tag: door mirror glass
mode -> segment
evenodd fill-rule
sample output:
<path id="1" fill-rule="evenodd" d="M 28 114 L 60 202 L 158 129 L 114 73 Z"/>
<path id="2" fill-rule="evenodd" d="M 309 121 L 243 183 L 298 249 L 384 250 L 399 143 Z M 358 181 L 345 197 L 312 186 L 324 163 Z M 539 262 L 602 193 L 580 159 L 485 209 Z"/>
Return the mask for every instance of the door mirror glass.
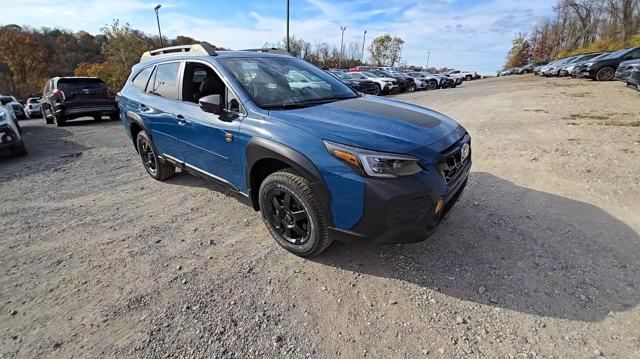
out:
<path id="1" fill-rule="evenodd" d="M 215 94 L 206 96 L 200 98 L 198 102 L 202 110 L 206 112 L 213 113 L 218 115 L 222 113 L 221 98 L 220 94 Z"/>

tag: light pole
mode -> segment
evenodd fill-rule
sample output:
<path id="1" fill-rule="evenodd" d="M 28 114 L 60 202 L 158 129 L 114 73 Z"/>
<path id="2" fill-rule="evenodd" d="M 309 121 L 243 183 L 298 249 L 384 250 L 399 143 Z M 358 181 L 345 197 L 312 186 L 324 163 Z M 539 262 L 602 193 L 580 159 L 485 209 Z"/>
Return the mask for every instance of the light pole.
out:
<path id="1" fill-rule="evenodd" d="M 290 40 L 289 30 L 290 10 L 290 2 L 291 1 L 287 0 L 286 5 L 286 42 L 287 52 L 290 52 Z"/>
<path id="2" fill-rule="evenodd" d="M 161 6 L 159 3 L 158 5 L 154 7 L 155 13 L 156 13 L 157 23 L 159 33 L 160 43 L 160 47 L 163 47 L 163 41 L 160 26 L 159 20 L 159 16 L 158 12 L 161 7 Z"/>
<path id="3" fill-rule="evenodd" d="M 431 54 L 430 50 L 427 50 L 428 55 L 426 68 L 428 71 L 429 66 L 430 52 Z"/>
<path id="4" fill-rule="evenodd" d="M 367 30 L 364 30 L 363 39 L 362 48 L 361 63 L 365 64 L 364 63 L 364 59 L 365 43 L 366 36 Z"/>
<path id="5" fill-rule="evenodd" d="M 340 29 L 342 33 L 341 38 L 340 56 L 339 59 L 339 66 L 338 66 L 341 70 L 342 66 L 343 48 L 344 31 L 348 28 L 340 26 Z"/>

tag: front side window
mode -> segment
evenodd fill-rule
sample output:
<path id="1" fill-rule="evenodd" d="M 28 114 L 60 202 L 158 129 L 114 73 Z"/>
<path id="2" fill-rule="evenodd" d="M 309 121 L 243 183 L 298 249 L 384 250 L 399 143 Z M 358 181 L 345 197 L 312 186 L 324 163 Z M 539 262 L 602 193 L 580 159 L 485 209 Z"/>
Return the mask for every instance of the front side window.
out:
<path id="1" fill-rule="evenodd" d="M 175 62 L 173 63 L 161 64 L 156 67 L 155 77 L 151 91 L 146 91 L 152 94 L 171 99 L 178 99 L 178 76 L 181 63 Z"/>
<path id="2" fill-rule="evenodd" d="M 151 74 L 153 70 L 153 66 L 151 66 L 146 68 L 139 72 L 132 82 L 134 87 L 141 91 L 145 91 Z"/>
<path id="3" fill-rule="evenodd" d="M 261 108 L 283 108 L 308 106 L 324 102 L 336 101 L 341 99 L 352 98 L 359 96 L 354 91 L 337 79 L 312 65 L 299 59 L 291 57 L 255 57 L 251 58 L 224 58 L 220 60 L 246 93 Z"/>

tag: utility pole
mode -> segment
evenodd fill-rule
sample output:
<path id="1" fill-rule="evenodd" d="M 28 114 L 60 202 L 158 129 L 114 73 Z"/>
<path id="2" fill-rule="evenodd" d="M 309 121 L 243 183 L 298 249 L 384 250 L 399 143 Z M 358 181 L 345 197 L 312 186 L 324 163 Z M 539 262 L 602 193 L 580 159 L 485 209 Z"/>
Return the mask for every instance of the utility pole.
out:
<path id="1" fill-rule="evenodd" d="M 159 20 L 159 14 L 158 12 L 161 7 L 161 6 L 159 3 L 158 5 L 154 7 L 155 12 L 156 14 L 158 30 L 159 31 L 160 45 L 161 49 L 163 46 L 163 42 L 160 25 Z"/>
<path id="2" fill-rule="evenodd" d="M 341 25 L 340 29 L 342 33 L 341 38 L 340 56 L 339 59 L 339 66 L 338 66 L 341 70 L 342 66 L 343 51 L 343 47 L 344 31 L 348 28 L 346 27 L 342 27 Z"/>
<path id="3" fill-rule="evenodd" d="M 431 54 L 430 50 L 427 50 L 428 55 L 426 68 L 428 71 L 429 66 L 430 52 Z"/>
<path id="4" fill-rule="evenodd" d="M 365 42 L 367 30 L 364 30 L 363 40 L 362 47 L 361 63 L 365 64 L 364 63 L 364 56 L 365 46 Z"/>
<path id="5" fill-rule="evenodd" d="M 289 32 L 290 12 L 290 1 L 288 0 L 286 2 L 286 42 L 287 52 L 290 52 L 290 38 Z"/>

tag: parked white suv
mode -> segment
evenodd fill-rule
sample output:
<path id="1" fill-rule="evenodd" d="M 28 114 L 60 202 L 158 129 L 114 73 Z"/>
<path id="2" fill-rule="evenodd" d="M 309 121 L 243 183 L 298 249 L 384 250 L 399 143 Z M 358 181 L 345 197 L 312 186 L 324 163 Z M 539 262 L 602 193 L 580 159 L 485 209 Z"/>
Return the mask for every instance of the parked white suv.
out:
<path id="1" fill-rule="evenodd" d="M 399 88 L 397 80 L 393 78 L 383 77 L 378 76 L 374 74 L 367 72 L 348 72 L 354 79 L 361 80 L 370 80 L 376 82 L 380 87 L 381 92 L 390 93 L 398 92 Z"/>
<path id="2" fill-rule="evenodd" d="M 3 150 L 8 149 L 11 155 L 18 156 L 22 156 L 27 154 L 27 151 L 21 136 L 21 130 L 17 121 L 9 104 L 14 100 L 8 96 L 0 96 L 0 151 Z"/>
<path id="3" fill-rule="evenodd" d="M 465 71 L 457 70 L 452 70 L 447 73 L 447 75 L 453 78 L 457 78 L 467 80 L 465 81 L 470 81 L 476 78 L 478 73 L 474 72 Z"/>

